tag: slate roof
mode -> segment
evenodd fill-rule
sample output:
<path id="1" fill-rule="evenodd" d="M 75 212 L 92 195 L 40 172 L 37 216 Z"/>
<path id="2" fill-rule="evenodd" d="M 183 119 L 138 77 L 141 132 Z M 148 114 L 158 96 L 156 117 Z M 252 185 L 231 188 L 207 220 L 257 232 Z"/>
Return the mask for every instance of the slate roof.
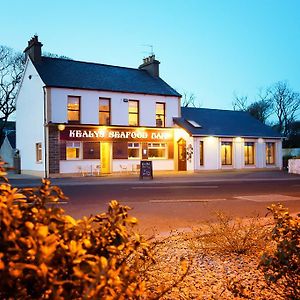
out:
<path id="1" fill-rule="evenodd" d="M 258 137 L 279 138 L 283 137 L 281 135 L 270 127 L 262 123 L 246 112 L 214 109 L 181 107 L 181 118 L 174 118 L 174 122 L 181 127 L 194 136 L 206 136 L 251 137 Z M 187 120 L 191 120 L 197 122 L 201 127 L 198 128 L 191 125 Z"/>
<path id="2" fill-rule="evenodd" d="M 182 96 L 160 78 L 151 76 L 147 71 L 138 69 L 122 67 L 100 64 L 84 62 L 58 58 L 42 57 L 41 62 L 34 64 L 45 85 L 51 87 L 74 88 L 96 90 L 101 90 L 119 92 L 139 93 L 169 96 Z"/>

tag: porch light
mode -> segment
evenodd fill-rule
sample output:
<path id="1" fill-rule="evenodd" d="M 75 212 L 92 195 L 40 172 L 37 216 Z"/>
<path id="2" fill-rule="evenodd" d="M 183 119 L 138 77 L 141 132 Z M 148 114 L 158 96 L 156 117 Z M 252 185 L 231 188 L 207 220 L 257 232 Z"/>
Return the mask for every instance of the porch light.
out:
<path id="1" fill-rule="evenodd" d="M 59 124 L 58 126 L 58 130 L 61 131 L 63 131 L 65 129 L 65 125 L 63 124 Z"/>

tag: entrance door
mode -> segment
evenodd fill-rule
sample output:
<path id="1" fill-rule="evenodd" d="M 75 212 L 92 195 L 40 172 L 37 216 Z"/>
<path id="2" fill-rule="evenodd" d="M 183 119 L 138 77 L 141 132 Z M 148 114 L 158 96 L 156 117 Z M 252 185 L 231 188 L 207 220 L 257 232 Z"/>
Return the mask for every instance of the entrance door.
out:
<path id="1" fill-rule="evenodd" d="M 177 142 L 178 146 L 178 171 L 185 171 L 187 170 L 186 163 L 186 141 L 183 139 L 181 139 Z"/>
<path id="2" fill-rule="evenodd" d="M 102 142 L 100 143 L 101 159 L 101 173 L 111 173 L 111 143 L 106 142 Z"/>

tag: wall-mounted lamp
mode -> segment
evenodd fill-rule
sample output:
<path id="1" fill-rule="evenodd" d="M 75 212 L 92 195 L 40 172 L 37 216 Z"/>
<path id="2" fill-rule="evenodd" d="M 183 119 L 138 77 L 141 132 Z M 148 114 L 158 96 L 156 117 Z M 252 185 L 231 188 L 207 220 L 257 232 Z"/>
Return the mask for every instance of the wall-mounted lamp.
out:
<path id="1" fill-rule="evenodd" d="M 123 98 L 123 102 L 128 102 L 129 100 L 127 98 Z"/>
<path id="2" fill-rule="evenodd" d="M 59 124 L 58 126 L 58 130 L 61 131 L 63 131 L 65 129 L 65 125 L 63 124 Z"/>

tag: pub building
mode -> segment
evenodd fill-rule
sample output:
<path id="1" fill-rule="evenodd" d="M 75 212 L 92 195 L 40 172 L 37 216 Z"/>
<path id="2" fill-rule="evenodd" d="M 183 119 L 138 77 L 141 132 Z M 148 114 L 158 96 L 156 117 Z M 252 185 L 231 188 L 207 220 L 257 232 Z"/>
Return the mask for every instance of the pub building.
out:
<path id="1" fill-rule="evenodd" d="M 144 59 L 142 64 L 137 69 L 42 56 L 42 44 L 35 35 L 29 42 L 25 50 L 26 64 L 17 99 L 16 121 L 17 145 L 21 159 L 21 173 L 45 177 L 91 175 L 118 173 L 138 173 L 141 160 L 152 161 L 154 171 L 191 171 L 254 168 L 281 168 L 281 136 L 244 112 L 196 108 L 180 108 L 181 95 L 159 77 L 159 61 L 152 55 Z"/>

